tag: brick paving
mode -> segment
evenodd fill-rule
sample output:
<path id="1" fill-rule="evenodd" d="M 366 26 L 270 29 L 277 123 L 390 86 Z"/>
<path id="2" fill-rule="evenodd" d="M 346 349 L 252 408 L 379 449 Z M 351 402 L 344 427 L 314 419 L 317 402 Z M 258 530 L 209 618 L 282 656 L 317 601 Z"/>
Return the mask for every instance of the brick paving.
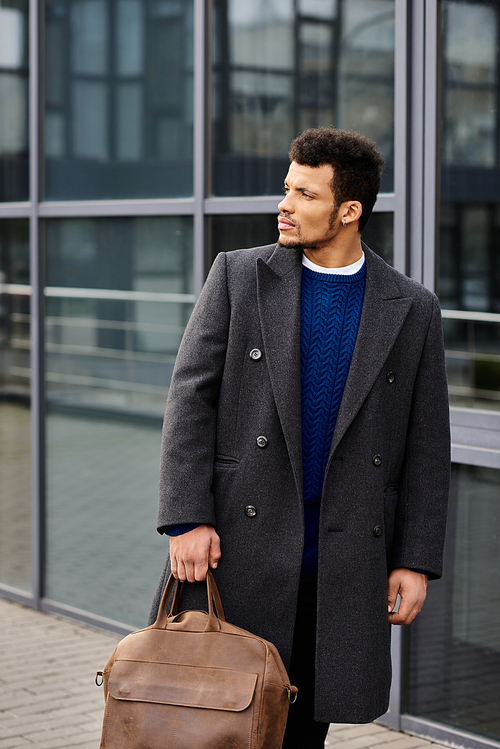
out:
<path id="1" fill-rule="evenodd" d="M 103 692 L 94 683 L 95 672 L 103 667 L 119 639 L 114 635 L 58 617 L 44 614 L 0 598 L 0 749 L 74 749 L 98 749 L 103 711 Z M 423 749 L 432 746 L 433 742 L 396 732 L 377 724 L 359 725 L 332 724 L 325 744 L 336 749 L 367 749 L 371 747 L 394 749 Z"/>

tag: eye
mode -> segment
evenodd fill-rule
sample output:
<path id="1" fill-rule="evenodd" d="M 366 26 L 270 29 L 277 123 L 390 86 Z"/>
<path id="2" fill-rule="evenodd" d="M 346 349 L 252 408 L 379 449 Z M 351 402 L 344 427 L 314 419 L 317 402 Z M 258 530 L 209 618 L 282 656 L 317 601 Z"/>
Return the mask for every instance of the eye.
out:
<path id="1" fill-rule="evenodd" d="M 282 189 L 284 194 L 288 194 L 289 190 L 288 186 L 284 185 Z"/>

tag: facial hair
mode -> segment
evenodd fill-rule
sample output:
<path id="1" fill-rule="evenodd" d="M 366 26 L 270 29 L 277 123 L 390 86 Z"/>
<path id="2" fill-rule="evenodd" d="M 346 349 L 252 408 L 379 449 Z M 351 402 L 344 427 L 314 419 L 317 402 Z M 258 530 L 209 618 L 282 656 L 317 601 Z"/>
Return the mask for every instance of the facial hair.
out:
<path id="1" fill-rule="evenodd" d="M 300 227 L 298 233 L 298 239 L 292 244 L 283 244 L 279 239 L 278 242 L 279 246 L 285 249 L 291 249 L 303 251 L 307 249 L 313 250 L 322 249 L 326 241 L 333 238 L 336 234 L 336 232 L 330 236 L 324 238 L 326 239 L 313 242 L 309 242 L 305 241 L 301 238 Z M 329 228 L 330 232 L 333 232 L 337 219 L 339 211 L 338 207 L 335 204 L 329 218 Z"/>

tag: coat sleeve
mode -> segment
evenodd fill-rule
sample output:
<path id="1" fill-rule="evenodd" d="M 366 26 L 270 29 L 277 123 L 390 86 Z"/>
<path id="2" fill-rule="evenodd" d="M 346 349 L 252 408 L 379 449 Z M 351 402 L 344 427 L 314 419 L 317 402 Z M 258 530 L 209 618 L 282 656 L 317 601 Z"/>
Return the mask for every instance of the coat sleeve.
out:
<path id="1" fill-rule="evenodd" d="M 165 526 L 192 523 L 215 524 L 214 504 L 211 489 L 214 458 L 218 398 L 225 360 L 230 316 L 230 306 L 227 290 L 225 253 L 217 256 L 186 328 L 179 350 L 168 395 L 163 427 L 160 469 L 160 488 L 157 528 L 160 534 Z"/>
<path id="2" fill-rule="evenodd" d="M 401 478 L 395 528 L 392 563 L 393 568 L 403 567 L 428 571 L 430 580 L 441 577 L 450 479 L 450 431 L 449 410 L 441 316 L 438 301 L 434 296 L 431 317 L 413 391 L 412 406 L 406 442 L 405 456 Z"/>

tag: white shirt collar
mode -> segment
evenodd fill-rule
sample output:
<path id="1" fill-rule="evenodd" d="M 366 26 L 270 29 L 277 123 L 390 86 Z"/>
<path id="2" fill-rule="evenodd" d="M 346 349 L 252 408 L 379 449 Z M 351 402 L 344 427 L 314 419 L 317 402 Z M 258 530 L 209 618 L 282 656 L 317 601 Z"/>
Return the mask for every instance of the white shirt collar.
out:
<path id="1" fill-rule="evenodd" d="M 362 251 L 362 257 L 354 263 L 340 268 L 333 268 L 320 266 L 310 261 L 303 253 L 302 258 L 302 264 L 306 267 L 313 271 L 326 274 L 347 275 L 352 275 L 358 272 L 363 266 L 365 262 L 365 255 Z"/>

